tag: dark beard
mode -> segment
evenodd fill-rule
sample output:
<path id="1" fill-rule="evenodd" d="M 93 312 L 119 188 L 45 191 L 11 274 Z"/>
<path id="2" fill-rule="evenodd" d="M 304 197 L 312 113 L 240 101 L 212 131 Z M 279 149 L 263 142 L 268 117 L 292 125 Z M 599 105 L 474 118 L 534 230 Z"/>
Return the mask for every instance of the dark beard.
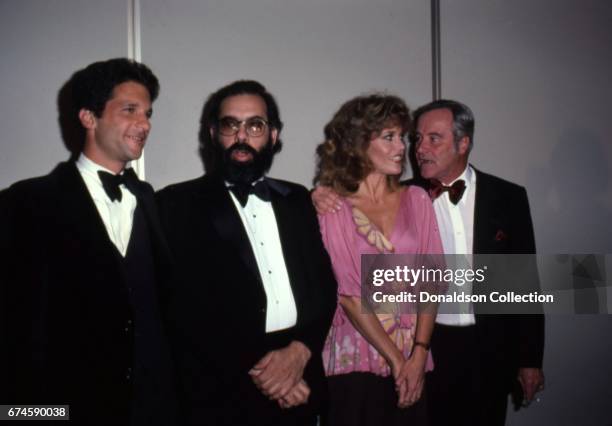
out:
<path id="1" fill-rule="evenodd" d="M 223 151 L 223 158 L 221 172 L 225 180 L 230 183 L 237 184 L 250 184 L 258 180 L 268 171 L 271 166 L 274 153 L 274 145 L 270 139 L 266 144 L 259 152 L 244 142 L 238 142 Z M 232 159 L 233 152 L 238 150 L 244 151 L 251 154 L 252 158 L 249 162 L 239 162 Z"/>

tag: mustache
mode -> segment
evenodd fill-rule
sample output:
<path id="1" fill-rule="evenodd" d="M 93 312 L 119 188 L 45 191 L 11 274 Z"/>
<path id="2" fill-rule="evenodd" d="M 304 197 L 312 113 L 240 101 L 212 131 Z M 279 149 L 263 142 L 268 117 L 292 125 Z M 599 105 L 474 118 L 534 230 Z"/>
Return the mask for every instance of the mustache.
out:
<path id="1" fill-rule="evenodd" d="M 259 152 L 245 142 L 237 142 L 234 144 L 226 149 L 226 157 L 229 158 L 234 152 L 239 151 L 245 152 L 251 154 L 253 158 L 257 158 Z"/>

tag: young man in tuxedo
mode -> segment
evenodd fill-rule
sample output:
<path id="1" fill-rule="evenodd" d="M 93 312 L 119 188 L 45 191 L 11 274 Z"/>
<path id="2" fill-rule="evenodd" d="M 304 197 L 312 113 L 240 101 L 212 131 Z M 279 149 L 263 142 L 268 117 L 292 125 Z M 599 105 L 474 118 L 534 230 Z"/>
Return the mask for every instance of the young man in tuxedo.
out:
<path id="1" fill-rule="evenodd" d="M 418 108 L 414 113 L 415 130 L 414 152 L 420 178 L 404 183 L 421 185 L 428 190 L 432 199 L 445 254 L 535 254 L 535 242 L 527 195 L 524 188 L 478 170 L 467 162 L 473 145 L 474 119 L 472 111 L 464 104 L 450 100 L 438 100 Z M 508 396 L 518 378 L 525 400 L 531 401 L 544 384 L 542 365 L 544 338 L 544 317 L 539 315 L 476 315 L 470 306 L 457 307 L 456 312 L 438 315 L 431 342 L 434 370 L 428 375 L 426 383 L 430 422 L 434 425 L 503 425 L 505 421 Z M 336 197 L 329 189 L 321 188 L 314 191 L 313 199 L 320 212 L 324 213 L 334 209 Z"/>
<path id="2" fill-rule="evenodd" d="M 300 185 L 266 177 L 274 156 L 280 149 L 282 124 L 275 99 L 260 83 L 253 81 L 237 81 L 220 89 L 208 98 L 201 119 L 200 142 L 207 173 L 199 178 L 167 187 L 158 193 L 159 209 L 171 249 L 177 262 L 178 278 L 169 297 L 168 316 L 181 384 L 182 403 L 190 425 L 315 425 L 325 389 L 321 353 L 336 304 L 336 285 L 329 259 L 322 244 L 316 216 L 308 191 Z"/>
<path id="3" fill-rule="evenodd" d="M 48 175 L 15 183 L 2 193 L 2 221 L 7 230 L 1 235 L 6 278 L 2 282 L 3 307 L 2 349 L 5 353 L 7 373 L 1 379 L 4 392 L 2 404 L 69 404 L 72 424 L 93 425 L 170 425 L 176 423 L 175 385 L 166 336 L 162 326 L 159 305 L 160 287 L 169 271 L 169 252 L 162 236 L 151 186 L 139 180 L 127 164 L 141 156 L 151 127 L 152 104 L 159 92 L 158 80 L 147 66 L 121 58 L 94 63 L 75 73 L 69 82 L 73 97 L 73 111 L 84 131 L 82 150 L 76 159 L 60 164 Z"/>

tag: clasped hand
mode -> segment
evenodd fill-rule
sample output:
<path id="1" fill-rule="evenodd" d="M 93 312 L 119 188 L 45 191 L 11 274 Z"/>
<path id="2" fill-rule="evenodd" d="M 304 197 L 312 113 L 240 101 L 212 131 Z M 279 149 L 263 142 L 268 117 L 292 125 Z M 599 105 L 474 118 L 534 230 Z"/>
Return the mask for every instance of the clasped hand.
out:
<path id="1" fill-rule="evenodd" d="M 398 395 L 398 408 L 406 408 L 414 404 L 420 399 L 423 392 L 426 356 L 424 356 L 417 350 L 412 353 L 410 357 L 402 362 L 401 365 L 393 366 L 392 369 Z"/>
<path id="2" fill-rule="evenodd" d="M 310 351 L 302 342 L 294 341 L 286 347 L 268 352 L 249 372 L 254 383 L 261 392 L 272 400 L 276 400 L 283 409 L 306 403 L 311 390 L 303 379 L 303 371 L 311 355 Z"/>

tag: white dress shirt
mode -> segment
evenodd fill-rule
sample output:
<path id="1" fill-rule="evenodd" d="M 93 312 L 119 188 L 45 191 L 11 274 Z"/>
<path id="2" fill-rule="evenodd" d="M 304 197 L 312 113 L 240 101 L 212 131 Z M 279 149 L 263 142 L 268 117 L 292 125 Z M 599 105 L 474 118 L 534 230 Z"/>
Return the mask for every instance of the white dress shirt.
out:
<path id="1" fill-rule="evenodd" d="M 113 174 L 113 172 L 94 162 L 81 153 L 76 163 L 77 168 L 80 173 L 101 217 L 107 231 L 110 239 L 122 256 L 126 255 L 132 229 L 134 211 L 137 204 L 136 198 L 123 184 L 119 187 L 122 193 L 122 201 L 115 200 L 111 201 L 104 189 L 97 172 L 101 170 Z"/>
<path id="2" fill-rule="evenodd" d="M 281 245 L 276 219 L 271 203 L 262 200 L 254 194 L 249 195 L 246 206 L 243 208 L 230 190 L 230 194 L 246 230 L 260 273 L 267 299 L 266 320 L 266 333 L 285 329 L 294 326 L 297 321 L 297 311 Z"/>
<path id="3" fill-rule="evenodd" d="M 476 172 L 468 165 L 462 174 L 449 185 L 460 179 L 464 179 L 466 187 L 462 197 L 456 206 L 450 201 L 448 191 L 443 192 L 433 203 L 445 254 L 466 254 L 467 265 L 447 265 L 451 267 L 471 267 L 472 261 L 471 257 L 472 253 L 476 182 Z M 437 314 L 436 323 L 457 326 L 464 326 L 476 324 L 473 312 L 473 307 L 471 303 L 458 303 L 453 305 L 453 314 Z M 448 292 L 459 290 L 467 295 L 471 293 L 471 286 L 467 284 L 459 287 L 453 284 L 449 286 Z"/>

